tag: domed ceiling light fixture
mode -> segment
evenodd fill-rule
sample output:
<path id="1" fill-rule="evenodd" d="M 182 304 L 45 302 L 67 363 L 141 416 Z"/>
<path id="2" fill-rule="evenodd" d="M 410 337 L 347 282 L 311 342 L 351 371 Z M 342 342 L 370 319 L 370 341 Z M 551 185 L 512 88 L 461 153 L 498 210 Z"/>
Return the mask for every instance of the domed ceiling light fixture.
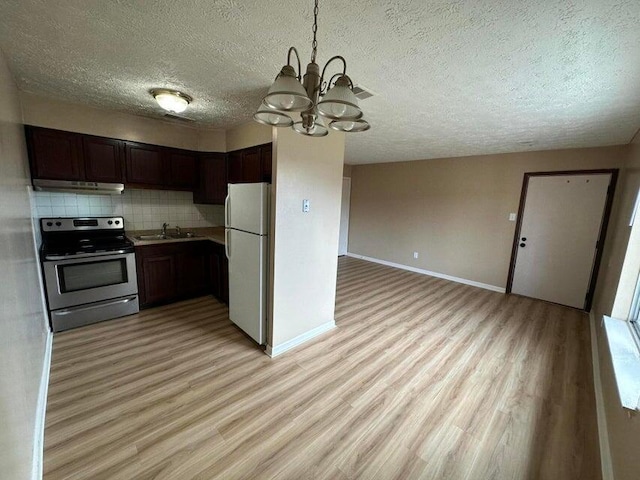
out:
<path id="1" fill-rule="evenodd" d="M 193 99 L 188 95 L 176 90 L 159 88 L 150 90 L 151 95 L 155 98 L 156 102 L 165 110 L 170 112 L 179 113 L 183 112 L 192 101 Z"/>
<path id="2" fill-rule="evenodd" d="M 358 105 L 358 100 L 353 91 L 353 83 L 346 73 L 347 66 L 344 58 L 338 55 L 329 59 L 323 68 L 321 75 L 319 66 L 316 62 L 317 48 L 316 32 L 317 34 L 318 0 L 315 0 L 311 62 L 307 66 L 304 76 L 302 78 L 300 58 L 296 47 L 291 47 L 288 52 L 287 63 L 280 71 L 253 117 L 257 122 L 276 127 L 291 127 L 298 133 L 309 136 L 318 137 L 327 135 L 328 131 L 320 118 L 324 117 L 329 123 L 329 128 L 345 132 L 358 132 L 367 130 L 371 127 L 368 122 L 362 118 L 363 114 Z M 342 72 L 334 74 L 327 80 L 325 76 L 327 68 L 334 61 L 342 62 Z M 289 112 L 301 112 L 301 121 L 294 122 Z M 291 53 L 295 53 L 297 61 L 297 72 L 291 64 Z"/>

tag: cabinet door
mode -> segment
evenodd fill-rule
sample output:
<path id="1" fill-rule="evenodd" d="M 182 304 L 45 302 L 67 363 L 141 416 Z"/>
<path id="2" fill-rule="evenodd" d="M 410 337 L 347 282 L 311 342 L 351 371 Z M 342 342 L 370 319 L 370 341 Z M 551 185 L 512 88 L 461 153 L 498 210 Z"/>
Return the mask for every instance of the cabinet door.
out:
<path id="1" fill-rule="evenodd" d="M 209 257 L 208 242 L 200 242 L 196 244 L 186 241 L 177 256 L 178 274 L 178 295 L 181 297 L 189 297 L 203 295 L 209 293 L 210 279 L 210 262 Z"/>
<path id="2" fill-rule="evenodd" d="M 82 146 L 80 134 L 43 128 L 25 126 L 28 142 L 29 154 L 32 178 L 62 180 L 85 180 L 84 167 L 82 163 Z"/>
<path id="3" fill-rule="evenodd" d="M 209 204 L 218 204 L 223 205 L 227 194 L 227 182 L 226 155 L 222 154 L 215 153 L 211 154 L 203 154 L 199 159 L 199 167 L 198 184 L 194 192 L 194 203 Z"/>
<path id="4" fill-rule="evenodd" d="M 170 187 L 177 189 L 188 190 L 193 190 L 196 185 L 196 155 L 192 152 L 174 149 L 166 149 L 170 175 L 169 182 Z"/>
<path id="5" fill-rule="evenodd" d="M 162 188 L 165 184 L 164 177 L 164 164 L 161 152 L 161 147 L 130 142 L 125 142 L 126 177 L 127 183 L 145 186 Z"/>
<path id="6" fill-rule="evenodd" d="M 260 147 L 261 160 L 262 174 L 262 180 L 260 181 L 271 183 L 272 179 L 272 144 L 265 144 Z"/>
<path id="7" fill-rule="evenodd" d="M 87 180 L 97 182 L 109 182 L 124 183 L 123 162 L 123 142 L 119 140 L 115 139 L 96 137 L 84 135 L 82 139 L 85 170 Z"/>
<path id="8" fill-rule="evenodd" d="M 165 253 L 167 254 L 143 256 L 142 261 L 144 284 L 144 293 L 145 305 L 168 302 L 176 296 L 176 258 L 175 254 Z"/>
<path id="9" fill-rule="evenodd" d="M 242 151 L 242 183 L 256 183 L 262 181 L 262 171 L 260 149 L 259 147 L 252 147 L 254 148 L 249 148 Z"/>
<path id="10" fill-rule="evenodd" d="M 243 179 L 242 172 L 242 151 L 236 151 L 228 154 L 227 170 L 228 174 L 228 183 L 242 183 Z"/>
<path id="11" fill-rule="evenodd" d="M 211 250 L 210 260 L 211 270 L 211 293 L 219 300 L 225 303 L 228 303 L 228 265 L 225 253 L 224 246 L 214 243 Z"/>

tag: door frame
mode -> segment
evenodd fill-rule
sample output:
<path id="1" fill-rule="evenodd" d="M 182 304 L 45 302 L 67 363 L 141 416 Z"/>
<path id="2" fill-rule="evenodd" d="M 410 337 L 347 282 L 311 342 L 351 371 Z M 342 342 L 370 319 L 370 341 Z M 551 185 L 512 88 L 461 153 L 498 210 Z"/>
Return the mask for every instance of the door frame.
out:
<path id="1" fill-rule="evenodd" d="M 585 300 L 584 311 L 590 311 L 591 308 L 604 246 L 606 235 L 611 213 L 619 169 L 595 169 L 591 170 L 550 171 L 536 172 L 525 172 L 523 180 L 516 226 L 514 236 L 511 255 L 506 288 L 506 293 L 510 294 L 512 290 L 512 286 L 515 269 L 519 241 L 529 181 L 530 177 L 547 176 L 576 175 L 603 174 L 611 174 L 600 231 L 597 242 L 597 249 L 589 282 L 589 286 Z"/>
<path id="2" fill-rule="evenodd" d="M 342 177 L 342 185 L 343 189 L 346 180 L 349 185 L 349 194 L 348 201 L 349 205 L 348 214 L 349 220 L 346 226 L 346 231 L 347 251 L 343 254 L 340 253 L 340 239 L 341 235 L 342 215 L 342 209 L 343 205 L 341 199 L 341 213 L 340 217 L 339 236 L 338 252 L 338 256 L 346 256 L 348 253 L 349 226 L 350 220 L 350 208 L 351 186 L 352 181 L 350 177 Z"/>

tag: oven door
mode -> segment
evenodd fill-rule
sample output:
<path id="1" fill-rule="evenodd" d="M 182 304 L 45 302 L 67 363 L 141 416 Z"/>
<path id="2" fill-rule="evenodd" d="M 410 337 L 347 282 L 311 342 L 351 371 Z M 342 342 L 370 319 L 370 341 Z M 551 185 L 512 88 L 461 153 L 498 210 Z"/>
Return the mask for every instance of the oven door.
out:
<path id="1" fill-rule="evenodd" d="M 50 311 L 53 310 L 137 294 L 137 282 L 134 252 L 121 254 L 71 258 L 66 257 L 62 260 L 44 260 L 43 268 Z"/>

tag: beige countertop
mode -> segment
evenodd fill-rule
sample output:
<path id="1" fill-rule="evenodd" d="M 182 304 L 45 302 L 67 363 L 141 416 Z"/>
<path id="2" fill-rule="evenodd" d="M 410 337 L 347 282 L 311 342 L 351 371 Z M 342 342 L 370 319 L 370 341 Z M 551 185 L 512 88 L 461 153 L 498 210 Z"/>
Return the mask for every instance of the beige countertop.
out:
<path id="1" fill-rule="evenodd" d="M 149 230 L 127 231 L 127 236 L 133 243 L 135 247 L 139 246 L 163 244 L 179 242 L 187 242 L 209 240 L 224 245 L 225 243 L 225 231 L 224 227 L 207 227 L 203 228 L 183 228 L 182 233 L 192 232 L 196 236 L 187 238 L 183 238 L 152 240 L 140 240 L 135 237 L 142 235 L 147 235 L 160 234 L 159 230 Z M 175 229 L 168 229 L 167 233 L 170 235 L 175 233 Z"/>

